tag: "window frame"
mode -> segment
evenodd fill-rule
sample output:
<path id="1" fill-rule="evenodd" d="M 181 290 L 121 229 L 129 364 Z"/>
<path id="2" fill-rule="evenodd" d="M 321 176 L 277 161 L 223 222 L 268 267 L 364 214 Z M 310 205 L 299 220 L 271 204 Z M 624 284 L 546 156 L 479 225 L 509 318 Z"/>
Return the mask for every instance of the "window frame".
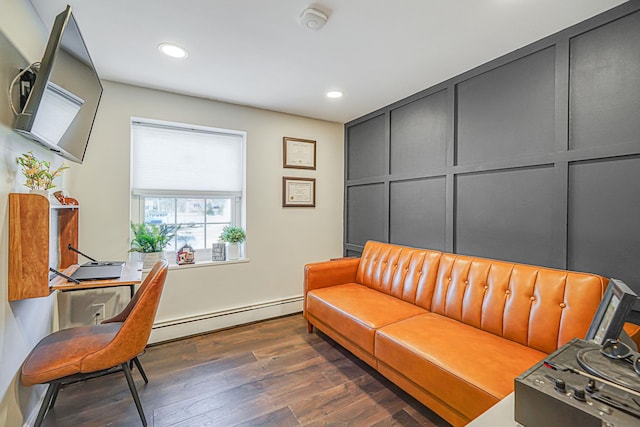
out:
<path id="1" fill-rule="evenodd" d="M 133 188 L 132 173 L 130 173 L 130 191 L 131 203 L 130 220 L 137 223 L 145 222 L 145 198 L 160 198 L 225 199 L 230 199 L 231 215 L 230 225 L 239 226 L 246 229 L 246 132 L 205 126 L 136 117 L 132 117 L 130 122 L 131 136 L 131 150 L 133 154 L 133 127 L 138 124 L 170 129 L 179 129 L 183 131 L 189 131 L 239 136 L 241 147 L 241 165 L 242 187 L 241 191 L 231 191 L 167 190 L 158 189 L 150 190 Z M 196 256 L 196 264 L 211 263 L 211 247 L 195 248 Z M 175 253 L 180 248 L 176 247 L 176 250 L 164 250 L 165 254 L 170 263 L 175 265 Z M 133 155 L 131 161 L 131 172 L 135 166 Z M 241 258 L 247 258 L 243 247 Z M 177 213 L 177 203 L 173 214 Z"/>

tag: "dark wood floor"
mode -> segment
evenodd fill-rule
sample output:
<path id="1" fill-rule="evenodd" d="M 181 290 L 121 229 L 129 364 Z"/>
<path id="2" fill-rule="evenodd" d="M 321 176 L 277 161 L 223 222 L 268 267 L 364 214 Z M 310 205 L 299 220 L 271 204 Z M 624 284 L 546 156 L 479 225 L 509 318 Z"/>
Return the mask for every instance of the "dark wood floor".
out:
<path id="1" fill-rule="evenodd" d="M 318 333 L 308 334 L 305 320 L 298 314 L 151 347 L 139 358 L 151 382 L 145 386 L 137 371 L 133 373 L 150 426 L 317 426 L 321 425 L 344 426 L 448 426 L 444 421 L 324 335 Z M 43 426 L 136 426 L 141 424 L 123 374 L 116 374 L 69 386 L 61 391 L 55 406 L 46 416 Z"/>

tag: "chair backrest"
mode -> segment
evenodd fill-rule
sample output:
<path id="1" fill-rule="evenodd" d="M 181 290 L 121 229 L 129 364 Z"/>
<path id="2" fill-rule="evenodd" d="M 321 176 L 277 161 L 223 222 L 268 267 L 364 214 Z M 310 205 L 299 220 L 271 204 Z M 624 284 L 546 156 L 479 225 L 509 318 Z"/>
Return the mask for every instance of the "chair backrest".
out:
<path id="1" fill-rule="evenodd" d="M 115 366 L 130 360 L 142 352 L 147 344 L 151 331 L 168 271 L 168 261 L 159 259 L 155 264 L 126 308 L 117 316 L 107 321 L 108 323 L 121 322 L 122 325 L 113 340 L 101 350 L 85 358 L 82 363 L 81 372 L 91 372 L 100 369 L 104 369 L 105 365 Z"/>

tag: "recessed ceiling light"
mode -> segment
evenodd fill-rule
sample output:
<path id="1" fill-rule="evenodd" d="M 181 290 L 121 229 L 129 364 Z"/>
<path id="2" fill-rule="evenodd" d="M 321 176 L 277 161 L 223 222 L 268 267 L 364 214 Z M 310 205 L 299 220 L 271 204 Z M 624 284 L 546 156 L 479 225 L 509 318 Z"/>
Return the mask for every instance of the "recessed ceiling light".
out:
<path id="1" fill-rule="evenodd" d="M 343 96 L 343 93 L 340 91 L 329 91 L 326 95 L 327 97 L 332 98 L 339 98 Z"/>
<path id="2" fill-rule="evenodd" d="M 176 58 L 184 58 L 188 56 L 187 51 L 183 48 L 174 44 L 166 43 L 161 43 L 158 47 L 161 52 L 169 56 Z"/>

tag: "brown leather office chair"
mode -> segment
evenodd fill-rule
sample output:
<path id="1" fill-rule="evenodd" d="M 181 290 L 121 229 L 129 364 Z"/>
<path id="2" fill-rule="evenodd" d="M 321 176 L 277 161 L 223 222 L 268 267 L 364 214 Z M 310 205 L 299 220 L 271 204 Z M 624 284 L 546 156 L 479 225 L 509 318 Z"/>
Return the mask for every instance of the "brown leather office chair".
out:
<path id="1" fill-rule="evenodd" d="M 56 332 L 42 339 L 31 352 L 22 367 L 21 381 L 24 386 L 49 383 L 49 386 L 35 422 L 35 427 L 40 426 L 47 411 L 53 407 L 58 393 L 62 385 L 80 380 L 96 377 L 118 366 L 122 367 L 143 425 L 147 424 L 128 362 L 134 361 L 145 381 L 148 382 L 137 357 L 144 349 L 147 344 L 168 270 L 168 264 L 165 259 L 156 263 L 132 299 L 122 313 L 98 325 L 75 327 Z"/>

